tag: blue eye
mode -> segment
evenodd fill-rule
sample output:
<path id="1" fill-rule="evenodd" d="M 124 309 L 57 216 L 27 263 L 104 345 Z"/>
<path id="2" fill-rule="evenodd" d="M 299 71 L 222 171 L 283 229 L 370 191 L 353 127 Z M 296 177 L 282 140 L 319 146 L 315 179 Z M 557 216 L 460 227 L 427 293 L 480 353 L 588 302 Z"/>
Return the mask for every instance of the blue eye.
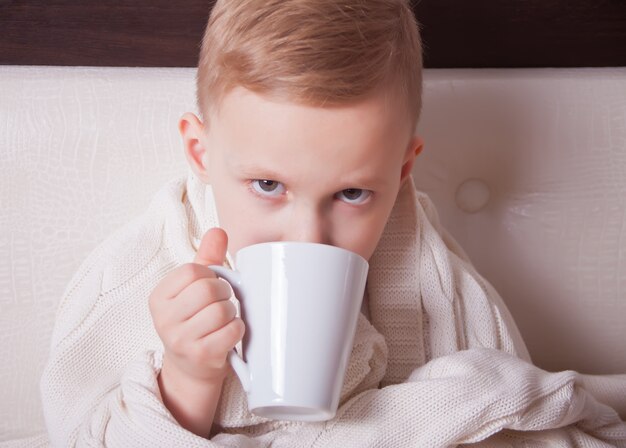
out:
<path id="1" fill-rule="evenodd" d="M 354 188 L 349 188 L 342 191 L 336 194 L 337 199 L 338 199 L 349 204 L 357 205 L 362 204 L 367 201 L 370 197 L 372 193 L 371 191 L 362 189 Z"/>
<path id="2" fill-rule="evenodd" d="M 252 189 L 257 193 L 263 196 L 270 197 L 275 197 L 279 196 L 285 192 L 285 188 L 282 183 L 272 180 L 260 179 L 256 179 L 251 182 Z"/>

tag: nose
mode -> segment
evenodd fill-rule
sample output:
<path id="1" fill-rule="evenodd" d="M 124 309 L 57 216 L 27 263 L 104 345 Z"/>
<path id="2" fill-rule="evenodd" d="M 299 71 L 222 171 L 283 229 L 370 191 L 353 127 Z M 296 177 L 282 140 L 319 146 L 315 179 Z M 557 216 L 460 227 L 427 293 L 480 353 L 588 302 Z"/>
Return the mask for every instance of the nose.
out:
<path id="1" fill-rule="evenodd" d="M 325 244 L 331 244 L 330 237 L 330 232 L 328 220 L 323 211 L 314 207 L 303 206 L 298 208 L 293 212 L 291 221 L 288 229 L 285 235 L 285 240 L 294 241 L 309 242 Z"/>

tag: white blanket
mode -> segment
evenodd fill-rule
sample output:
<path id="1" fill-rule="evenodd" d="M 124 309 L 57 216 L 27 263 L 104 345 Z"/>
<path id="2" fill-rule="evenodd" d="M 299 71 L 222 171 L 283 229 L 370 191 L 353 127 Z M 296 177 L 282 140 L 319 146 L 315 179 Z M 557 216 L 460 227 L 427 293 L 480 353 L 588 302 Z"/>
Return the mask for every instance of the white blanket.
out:
<path id="1" fill-rule="evenodd" d="M 156 380 L 162 361 L 162 345 L 153 328 L 146 299 L 159 280 L 174 267 L 192 261 L 202 233 L 218 223 L 210 187 L 204 186 L 192 175 L 165 185 L 144 214 L 104 242 L 87 258 L 67 288 L 59 308 L 50 357 L 41 382 L 45 417 L 52 442 L 55 446 L 168 447 L 182 446 L 283 447 L 440 447 L 477 443 L 481 446 L 535 446 L 626 447 L 626 426 L 615 410 L 593 397 L 603 390 L 602 402 L 626 404 L 626 375 L 594 379 L 590 390 L 585 387 L 589 380 L 574 372 L 548 373 L 533 366 L 517 330 L 498 294 L 474 269 L 464 253 L 439 224 L 437 214 L 427 196 L 415 191 L 412 181 L 404 184 L 375 255 L 370 260 L 367 295 L 371 320 L 361 315 L 336 418 L 326 423 L 273 422 L 248 413 L 245 395 L 233 374 L 227 378 L 215 420 L 216 435 L 208 441 L 181 428 L 162 404 Z"/>

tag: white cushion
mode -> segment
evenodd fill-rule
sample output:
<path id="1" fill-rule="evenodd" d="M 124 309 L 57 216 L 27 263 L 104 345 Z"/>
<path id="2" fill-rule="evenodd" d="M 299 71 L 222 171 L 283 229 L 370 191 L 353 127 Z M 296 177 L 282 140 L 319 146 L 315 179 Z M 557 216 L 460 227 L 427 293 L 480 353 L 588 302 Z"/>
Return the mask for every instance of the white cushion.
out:
<path id="1" fill-rule="evenodd" d="M 478 268 L 500 292 L 515 318 L 536 364 L 549 370 L 573 369 L 589 373 L 626 373 L 626 168 L 626 68 L 614 69 L 534 70 L 428 70 L 425 77 L 424 112 L 419 128 L 427 144 L 417 163 L 415 174 L 417 185 L 429 194 L 438 207 L 444 224 L 464 247 Z M 472 214 L 463 209 L 484 201 L 485 187 L 488 191 L 488 202 Z"/>

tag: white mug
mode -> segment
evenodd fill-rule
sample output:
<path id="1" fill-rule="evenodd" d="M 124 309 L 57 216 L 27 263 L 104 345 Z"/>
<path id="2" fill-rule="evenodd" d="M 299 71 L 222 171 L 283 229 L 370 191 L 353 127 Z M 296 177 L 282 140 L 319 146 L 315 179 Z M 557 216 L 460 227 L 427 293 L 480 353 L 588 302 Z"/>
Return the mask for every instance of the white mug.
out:
<path id="1" fill-rule="evenodd" d="M 235 271 L 221 266 L 209 266 L 216 274 L 230 283 L 241 307 L 241 315 L 247 327 L 243 342 L 243 359 L 233 350 L 228 359 L 247 394 L 249 411 L 259 416 L 278 420 L 323 421 L 333 418 L 337 409 L 346 369 L 351 351 L 369 266 L 367 261 L 359 255 L 344 249 L 328 245 L 303 242 L 271 242 L 257 244 L 243 248 L 235 255 Z"/>

